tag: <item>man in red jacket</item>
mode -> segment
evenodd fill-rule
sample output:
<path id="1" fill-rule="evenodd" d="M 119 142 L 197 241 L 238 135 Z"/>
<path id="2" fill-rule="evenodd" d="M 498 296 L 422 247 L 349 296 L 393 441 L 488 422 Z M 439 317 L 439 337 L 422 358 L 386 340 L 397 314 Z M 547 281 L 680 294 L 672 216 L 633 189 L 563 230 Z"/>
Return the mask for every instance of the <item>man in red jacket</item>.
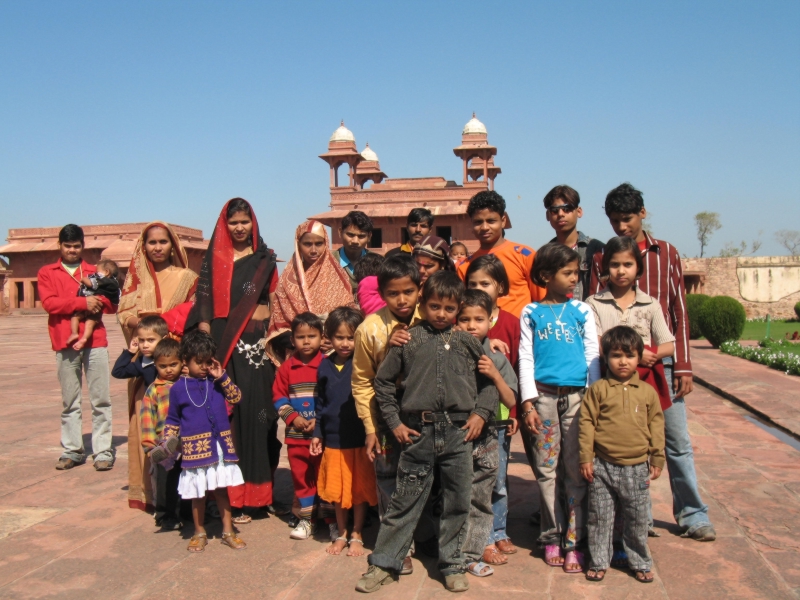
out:
<path id="1" fill-rule="evenodd" d="M 86 458 L 82 433 L 81 393 L 82 375 L 86 374 L 92 408 L 92 449 L 94 453 L 94 468 L 99 471 L 107 471 L 113 467 L 115 454 L 112 444 L 112 416 L 109 386 L 109 362 L 106 333 L 103 323 L 99 322 L 82 350 L 75 350 L 66 344 L 71 333 L 70 318 L 75 311 L 114 313 L 114 308 L 108 299 L 102 296 L 81 297 L 77 295 L 81 279 L 97 269 L 81 259 L 84 242 L 84 231 L 77 225 L 71 224 L 63 227 L 59 233 L 60 258 L 56 263 L 42 267 L 38 274 L 38 287 L 43 306 L 49 314 L 48 325 L 53 350 L 56 354 L 58 376 L 62 392 L 61 436 L 62 454 L 56 466 L 58 470 L 69 469 L 84 462 Z M 82 337 L 84 322 L 80 323 Z"/>

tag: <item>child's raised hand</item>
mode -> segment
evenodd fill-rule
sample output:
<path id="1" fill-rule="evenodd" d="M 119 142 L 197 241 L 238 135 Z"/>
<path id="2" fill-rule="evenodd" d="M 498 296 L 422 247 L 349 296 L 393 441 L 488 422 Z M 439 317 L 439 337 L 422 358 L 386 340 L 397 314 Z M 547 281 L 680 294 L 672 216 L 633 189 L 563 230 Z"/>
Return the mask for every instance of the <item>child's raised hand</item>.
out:
<path id="1" fill-rule="evenodd" d="M 581 474 L 589 483 L 593 482 L 593 463 L 580 463 L 580 470 Z"/>
<path id="2" fill-rule="evenodd" d="M 538 413 L 535 409 L 531 401 L 527 401 L 522 404 L 523 409 L 522 414 L 525 415 L 524 420 L 525 425 L 530 432 L 536 435 L 539 435 L 543 426 L 541 419 Z M 524 408 L 527 403 L 531 405 L 529 409 Z"/>
<path id="3" fill-rule="evenodd" d="M 499 372 L 490 357 L 486 355 L 480 357 L 478 362 L 477 369 L 479 372 L 493 381 L 497 381 L 497 378 L 501 377 Z"/>
<path id="4" fill-rule="evenodd" d="M 389 346 L 399 347 L 403 346 L 409 342 L 411 338 L 407 325 L 402 323 L 397 325 L 390 335 L 388 342 Z"/>
<path id="5" fill-rule="evenodd" d="M 331 341 L 327 336 L 323 336 L 321 343 L 320 350 L 323 354 L 327 354 L 333 347 Z"/>
<path id="6" fill-rule="evenodd" d="M 494 352 L 500 352 L 506 355 L 510 355 L 510 349 L 508 345 L 504 341 L 497 339 L 490 339 L 490 349 Z"/>
<path id="7" fill-rule="evenodd" d="M 419 436 L 420 434 L 415 430 L 411 429 L 405 425 L 401 424 L 396 428 L 392 430 L 392 432 L 399 443 L 403 444 L 407 444 L 414 443 L 410 436 Z"/>
<path id="8" fill-rule="evenodd" d="M 460 429 L 468 431 L 465 437 L 465 443 L 472 441 L 478 437 L 483 429 L 485 422 L 483 418 L 474 413 L 469 416 L 465 425 Z"/>
<path id="9" fill-rule="evenodd" d="M 316 456 L 322 454 L 323 450 L 322 439 L 315 437 L 313 437 L 310 443 L 309 451 L 312 456 Z"/>
<path id="10" fill-rule="evenodd" d="M 291 425 L 296 431 L 301 432 L 305 431 L 308 424 L 307 420 L 301 416 L 298 415 L 292 422 Z"/>
<path id="11" fill-rule="evenodd" d="M 644 350 L 639 364 L 650 368 L 656 363 L 658 359 L 656 354 L 646 348 Z"/>
<path id="12" fill-rule="evenodd" d="M 661 474 L 662 470 L 662 468 L 660 467 L 656 467 L 652 465 L 650 465 L 649 469 L 651 481 L 659 478 Z"/>
<path id="13" fill-rule="evenodd" d="M 216 380 L 222 377 L 225 372 L 218 360 L 215 357 L 212 361 L 212 365 L 209 370 L 209 374 Z"/>
<path id="14" fill-rule="evenodd" d="M 130 345 L 129 343 L 128 351 L 133 354 L 136 354 L 138 350 L 138 337 L 134 336 L 131 340 Z"/>

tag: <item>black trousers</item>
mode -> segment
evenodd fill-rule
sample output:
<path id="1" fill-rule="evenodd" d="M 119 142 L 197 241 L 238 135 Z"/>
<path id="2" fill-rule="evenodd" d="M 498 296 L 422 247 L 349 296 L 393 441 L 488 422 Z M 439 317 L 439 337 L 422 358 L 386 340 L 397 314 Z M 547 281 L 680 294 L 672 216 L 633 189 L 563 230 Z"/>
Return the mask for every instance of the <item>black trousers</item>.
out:
<path id="1" fill-rule="evenodd" d="M 156 472 L 155 507 L 155 520 L 157 525 L 161 525 L 165 519 L 169 519 L 180 520 L 179 510 L 180 506 L 180 497 L 178 493 L 178 484 L 181 471 L 181 461 L 179 458 L 175 463 L 172 469 L 168 471 L 161 465 L 155 465 Z"/>

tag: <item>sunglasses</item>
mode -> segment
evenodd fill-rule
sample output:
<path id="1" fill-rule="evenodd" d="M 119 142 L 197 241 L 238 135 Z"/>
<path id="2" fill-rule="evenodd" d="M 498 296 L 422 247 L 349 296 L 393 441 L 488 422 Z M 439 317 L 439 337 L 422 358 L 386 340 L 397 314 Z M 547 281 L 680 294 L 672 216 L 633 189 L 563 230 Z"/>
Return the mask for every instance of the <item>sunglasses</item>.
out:
<path id="1" fill-rule="evenodd" d="M 577 208 L 569 204 L 562 204 L 560 205 L 552 205 L 547 209 L 551 214 L 556 215 L 563 210 L 567 214 L 572 213 Z"/>

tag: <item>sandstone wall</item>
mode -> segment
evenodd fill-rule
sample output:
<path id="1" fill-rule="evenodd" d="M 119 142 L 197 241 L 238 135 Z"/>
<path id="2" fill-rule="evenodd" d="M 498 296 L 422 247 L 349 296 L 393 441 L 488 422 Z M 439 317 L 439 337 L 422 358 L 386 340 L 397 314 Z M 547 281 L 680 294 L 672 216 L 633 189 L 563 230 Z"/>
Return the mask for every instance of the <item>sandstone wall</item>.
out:
<path id="1" fill-rule="evenodd" d="M 735 257 L 733 258 L 691 258 L 683 259 L 684 272 L 700 273 L 701 283 L 697 291 L 711 296 L 726 295 L 738 299 L 745 308 L 748 318 L 763 317 L 769 315 L 773 318 L 795 318 L 794 306 L 800 299 L 800 257 Z"/>

